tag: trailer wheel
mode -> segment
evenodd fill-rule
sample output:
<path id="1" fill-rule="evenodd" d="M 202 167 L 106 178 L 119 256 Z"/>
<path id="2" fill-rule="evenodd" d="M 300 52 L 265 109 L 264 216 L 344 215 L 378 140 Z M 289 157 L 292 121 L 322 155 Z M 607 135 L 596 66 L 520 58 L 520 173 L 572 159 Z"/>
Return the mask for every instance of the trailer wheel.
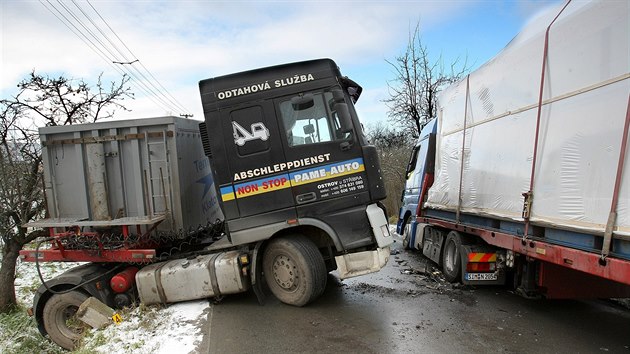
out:
<path id="1" fill-rule="evenodd" d="M 60 346 L 68 350 L 73 350 L 78 345 L 86 326 L 79 320 L 75 316 L 79 306 L 89 297 L 81 292 L 73 291 L 68 293 L 53 295 L 46 303 L 43 310 L 43 320 L 44 326 L 51 340 Z"/>
<path id="2" fill-rule="evenodd" d="M 404 227 L 403 232 L 402 241 L 403 249 L 408 250 L 412 247 L 410 247 L 411 233 L 411 223 L 407 222 Z"/>
<path id="3" fill-rule="evenodd" d="M 263 268 L 265 279 L 272 293 L 281 301 L 287 304 L 297 306 L 303 306 L 314 300 L 322 294 L 325 288 L 327 279 L 327 272 L 325 263 L 321 254 L 313 242 L 302 235 L 289 236 L 272 240 L 268 245 L 263 256 Z"/>
<path id="4" fill-rule="evenodd" d="M 444 245 L 444 248 L 442 254 L 442 263 L 443 273 L 447 281 L 454 283 L 461 280 L 461 263 L 460 250 L 462 243 L 461 237 L 459 233 L 455 231 L 450 231 L 447 235 Z"/>

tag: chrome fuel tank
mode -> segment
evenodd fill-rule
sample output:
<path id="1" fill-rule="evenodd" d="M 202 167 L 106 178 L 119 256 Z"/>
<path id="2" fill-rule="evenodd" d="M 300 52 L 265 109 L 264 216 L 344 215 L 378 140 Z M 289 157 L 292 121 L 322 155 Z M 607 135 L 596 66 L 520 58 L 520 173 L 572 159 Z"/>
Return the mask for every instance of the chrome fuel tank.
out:
<path id="1" fill-rule="evenodd" d="M 234 251 L 214 254 L 201 256 L 190 259 L 181 259 L 153 264 L 143 268 L 136 275 L 136 282 L 141 302 L 145 304 L 170 303 L 198 299 L 243 292 L 249 288 L 249 279 L 242 272 L 243 267 L 239 259 L 242 252 Z"/>

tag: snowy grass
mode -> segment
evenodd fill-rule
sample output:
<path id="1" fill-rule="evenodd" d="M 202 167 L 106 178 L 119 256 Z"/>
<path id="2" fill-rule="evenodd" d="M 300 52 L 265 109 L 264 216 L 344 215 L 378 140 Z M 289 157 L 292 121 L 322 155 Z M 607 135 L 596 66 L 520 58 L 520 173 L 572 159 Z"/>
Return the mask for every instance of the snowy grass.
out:
<path id="1" fill-rule="evenodd" d="M 201 328 L 211 307 L 209 300 L 201 300 L 169 305 L 168 307 L 139 305 L 133 308 L 120 311 L 124 321 L 118 325 L 113 324 L 101 330 L 87 330 L 80 346 L 75 352 L 80 353 L 193 353 L 203 338 Z M 18 262 L 16 273 L 16 293 L 18 308 L 13 313 L 0 315 L 0 353 L 61 353 L 66 352 L 39 334 L 34 318 L 26 315 L 26 309 L 32 306 L 33 296 L 41 283 L 34 263 Z M 43 277 L 48 280 L 79 264 L 71 263 L 52 262 L 40 264 Z"/>
<path id="2" fill-rule="evenodd" d="M 0 314 L 0 352 L 5 353 L 63 353 L 64 351 L 58 346 L 42 337 L 37 328 L 35 320 L 27 315 L 27 308 L 31 307 L 33 296 L 41 283 L 37 274 L 35 264 L 27 263 L 18 261 L 16 269 L 16 275 L 15 288 L 18 307 L 13 312 L 6 314 Z M 47 263 L 41 265 L 42 274 L 45 279 L 49 279 L 62 273 L 66 270 L 77 265 L 76 263 Z"/>
<path id="3" fill-rule="evenodd" d="M 0 353 L 64 353 L 62 349 L 53 343 L 43 338 L 37 329 L 34 319 L 28 316 L 25 308 L 17 308 L 14 312 L 7 314 L 0 314 Z"/>

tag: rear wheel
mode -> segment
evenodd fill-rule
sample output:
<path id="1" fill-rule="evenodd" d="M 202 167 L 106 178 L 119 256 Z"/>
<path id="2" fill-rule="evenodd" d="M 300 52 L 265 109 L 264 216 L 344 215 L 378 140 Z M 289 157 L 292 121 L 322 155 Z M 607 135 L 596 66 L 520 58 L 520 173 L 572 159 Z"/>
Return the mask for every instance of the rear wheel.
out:
<path id="1" fill-rule="evenodd" d="M 301 234 L 272 240 L 268 245 L 263 256 L 263 268 L 265 279 L 272 293 L 282 302 L 296 306 L 303 306 L 313 301 L 322 294 L 326 286 L 327 274 L 325 263 L 321 254 L 313 242 Z"/>
<path id="2" fill-rule="evenodd" d="M 89 296 L 79 292 L 73 291 L 68 293 L 53 295 L 46 303 L 43 310 L 43 320 L 44 326 L 51 340 L 63 348 L 70 350 L 74 349 L 78 345 L 86 326 L 86 325 L 76 317 L 76 313 L 79 307 Z"/>
<path id="3" fill-rule="evenodd" d="M 455 231 L 450 231 L 447 235 L 444 245 L 444 248 L 442 254 L 442 263 L 443 273 L 447 281 L 453 283 L 461 280 L 461 259 L 460 252 L 462 241 L 459 233 Z"/>

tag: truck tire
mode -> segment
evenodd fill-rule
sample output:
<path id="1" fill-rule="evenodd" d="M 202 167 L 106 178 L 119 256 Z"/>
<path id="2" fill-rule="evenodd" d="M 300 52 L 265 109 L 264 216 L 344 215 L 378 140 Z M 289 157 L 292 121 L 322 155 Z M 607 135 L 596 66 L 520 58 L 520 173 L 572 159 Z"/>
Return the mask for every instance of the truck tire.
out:
<path id="1" fill-rule="evenodd" d="M 450 231 L 447 235 L 442 253 L 442 269 L 446 280 L 452 283 L 457 282 L 461 280 L 461 259 L 460 252 L 462 241 L 459 233 L 455 231 Z"/>
<path id="2" fill-rule="evenodd" d="M 267 246 L 263 256 L 263 268 L 265 279 L 272 293 L 282 302 L 294 306 L 303 306 L 311 302 L 321 295 L 325 289 L 327 278 L 327 272 L 325 263 L 321 254 L 313 242 L 301 234 L 272 240 Z"/>
<path id="3" fill-rule="evenodd" d="M 402 243 L 403 249 L 407 250 L 411 249 L 410 245 L 411 239 L 411 224 L 412 223 L 408 222 L 404 225 L 402 239 Z"/>
<path id="4" fill-rule="evenodd" d="M 75 317 L 76 312 L 81 304 L 89 297 L 82 292 L 73 291 L 68 293 L 53 295 L 46 303 L 43 310 L 43 321 L 45 329 L 51 340 L 60 346 L 68 350 L 72 350 L 76 348 L 82 336 L 85 326 L 82 322 Z"/>

